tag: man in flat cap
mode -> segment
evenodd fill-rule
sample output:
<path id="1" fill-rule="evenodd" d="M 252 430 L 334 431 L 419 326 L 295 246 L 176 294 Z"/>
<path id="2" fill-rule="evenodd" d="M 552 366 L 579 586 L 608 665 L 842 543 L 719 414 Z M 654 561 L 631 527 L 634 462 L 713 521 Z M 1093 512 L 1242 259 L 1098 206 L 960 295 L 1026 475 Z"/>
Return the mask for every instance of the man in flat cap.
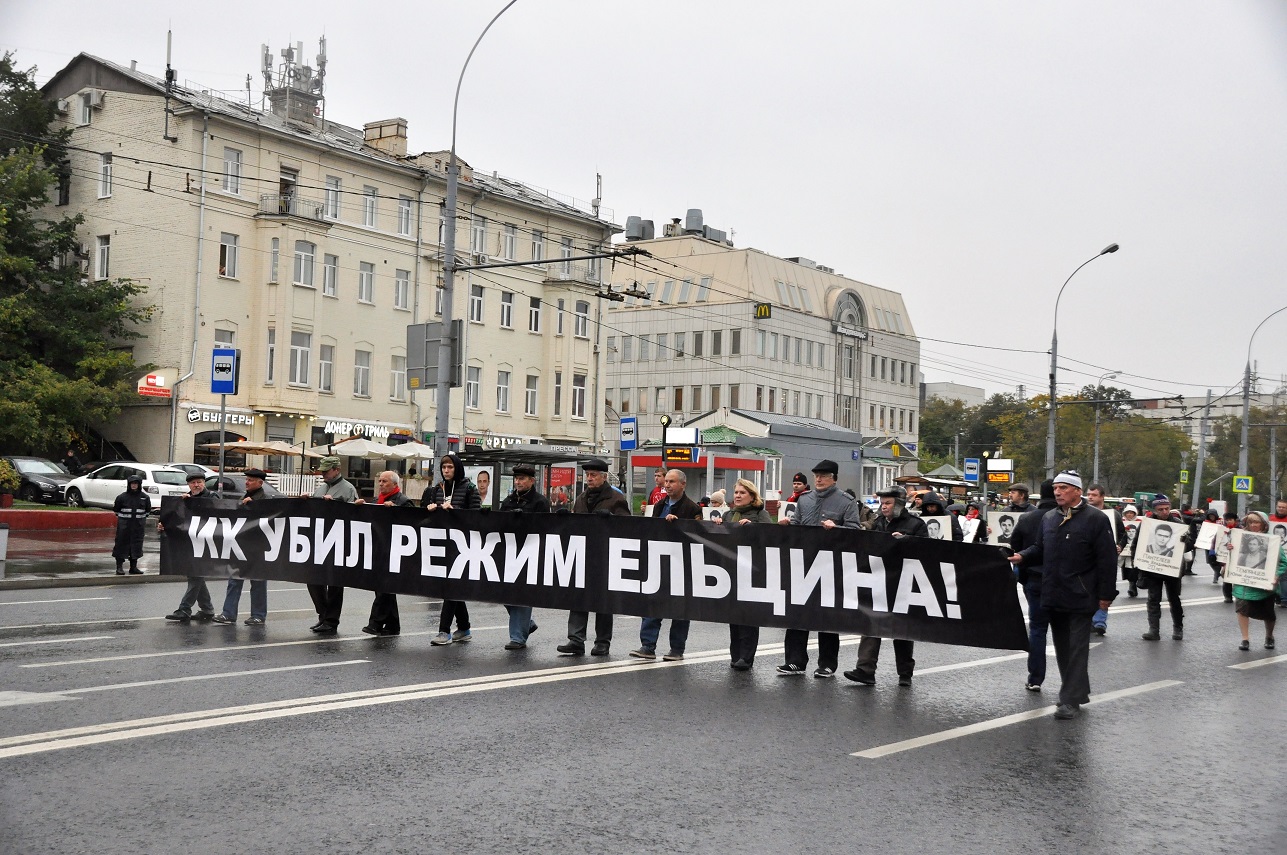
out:
<path id="1" fill-rule="evenodd" d="M 240 597 L 245 580 L 237 577 L 233 577 L 228 580 L 224 603 L 221 612 L 212 618 L 213 623 L 224 625 L 235 624 Z M 267 580 L 250 579 L 250 616 L 244 623 L 249 626 L 262 626 L 266 620 L 267 606 Z M 267 475 L 263 470 L 251 468 L 244 471 L 245 481 L 245 493 L 240 503 L 244 504 L 269 498 L 263 486 Z"/>
<path id="2" fill-rule="evenodd" d="M 215 614 L 211 596 L 204 577 L 188 576 L 187 587 L 176 610 L 164 617 L 168 620 L 187 623 L 191 618 L 193 604 L 198 606 L 197 620 L 205 622 L 212 620 Z M 203 504 L 212 497 L 206 492 L 205 473 L 191 473 L 187 475 L 188 493 L 183 500 L 200 499 L 193 504 Z M 158 521 L 156 530 L 164 531 L 163 525 Z"/>
<path id="3" fill-rule="evenodd" d="M 308 584 L 307 588 L 317 611 L 319 619 L 310 629 L 317 634 L 333 634 L 337 632 L 343 603 L 344 590 L 343 586 Z M 356 488 L 342 476 L 340 457 L 328 456 L 320 459 L 318 468 L 322 479 L 312 494 L 311 498 L 352 503 L 359 497 Z"/>
<path id="4" fill-rule="evenodd" d="M 547 498 L 535 489 L 535 466 L 525 463 L 519 463 L 512 467 L 514 489 L 501 503 L 498 510 L 521 513 L 550 513 L 551 505 Z M 536 630 L 537 626 L 532 619 L 532 607 L 507 605 L 505 607 L 509 615 L 509 640 L 503 647 L 507 650 L 520 650 L 525 648 L 530 634 Z"/>
<path id="5" fill-rule="evenodd" d="M 607 483 L 608 464 L 601 459 L 593 458 L 582 464 L 586 488 L 574 504 L 572 513 L 593 514 L 604 516 L 631 516 L 629 502 L 623 494 Z M 584 655 L 588 624 L 588 612 L 572 611 L 569 615 L 567 643 L 557 646 L 557 652 L 567 655 Z M 613 614 L 596 614 L 595 629 L 595 641 L 590 655 L 599 656 L 608 655 L 612 638 Z"/>

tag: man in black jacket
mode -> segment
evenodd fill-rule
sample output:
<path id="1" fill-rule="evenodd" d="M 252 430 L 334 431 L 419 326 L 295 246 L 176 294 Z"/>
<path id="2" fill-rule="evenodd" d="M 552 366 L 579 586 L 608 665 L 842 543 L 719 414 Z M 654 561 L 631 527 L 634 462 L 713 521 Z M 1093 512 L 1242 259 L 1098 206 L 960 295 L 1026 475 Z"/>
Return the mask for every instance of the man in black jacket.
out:
<path id="1" fill-rule="evenodd" d="M 1017 576 L 1028 604 L 1029 636 L 1028 675 L 1025 687 L 1029 692 L 1040 692 L 1048 668 L 1046 651 L 1049 616 L 1041 604 L 1042 568 L 1040 564 L 1026 563 L 1017 567 Z M 1056 507 L 1054 482 L 1049 479 L 1041 483 L 1039 491 L 1040 499 L 1036 506 L 1025 503 L 1025 509 L 1018 519 L 1011 537 L 1010 548 L 1018 553 L 1040 540 L 1041 520 L 1045 513 Z"/>
<path id="2" fill-rule="evenodd" d="M 380 636 L 394 636 L 400 634 L 400 617 L 395 593 L 377 591 L 374 597 L 367 625 L 362 628 L 363 633 Z M 401 478 L 397 472 L 389 470 L 379 473 L 376 480 L 376 495 L 374 503 L 381 506 L 398 507 L 407 507 L 414 506 L 413 502 L 401 489 Z M 359 497 L 356 503 L 365 503 Z"/>
<path id="3" fill-rule="evenodd" d="M 1119 557 L 1126 542 L 1126 534 L 1119 511 L 1114 508 L 1108 508 L 1105 504 L 1105 491 L 1102 485 L 1094 483 L 1086 490 L 1086 499 L 1090 505 L 1108 516 L 1115 542 L 1116 550 Z M 1096 612 L 1092 619 L 1092 625 L 1095 633 L 1102 636 L 1106 634 L 1107 624 L 1107 610 L 1101 610 Z"/>
<path id="4" fill-rule="evenodd" d="M 609 465 L 603 459 L 593 458 L 582 464 L 586 488 L 576 500 L 572 509 L 572 513 L 627 516 L 631 515 L 629 502 L 623 494 L 607 483 Z M 556 648 L 561 655 L 584 655 L 588 628 L 588 612 L 572 610 L 569 614 L 568 627 L 568 641 Z M 591 656 L 605 656 L 609 654 L 613 628 L 613 615 L 609 613 L 597 613 L 595 620 L 595 642 L 591 651 Z"/>
<path id="5" fill-rule="evenodd" d="M 1183 640 L 1183 608 L 1181 600 L 1182 577 L 1171 577 L 1140 570 L 1138 576 L 1138 586 L 1147 589 L 1147 607 L 1148 631 L 1142 635 L 1142 640 L 1155 641 L 1160 639 L 1161 597 L 1165 589 L 1173 624 L 1173 640 Z M 1157 493 L 1151 503 L 1151 510 L 1146 517 L 1183 524 L 1180 514 L 1172 510 L 1169 499 L 1165 494 Z M 1187 534 L 1181 540 L 1181 549 L 1186 549 Z M 1139 550 L 1138 536 L 1133 549 Z M 1148 552 L 1154 550 L 1151 544 L 1145 547 Z"/>
<path id="6" fill-rule="evenodd" d="M 1081 705 L 1089 702 L 1088 662 L 1092 616 L 1098 608 L 1107 609 L 1116 595 L 1116 550 L 1108 518 L 1083 501 L 1081 478 L 1074 470 L 1060 472 L 1054 479 L 1056 508 L 1041 516 L 1040 539 L 1009 559 L 1014 565 L 1042 566 L 1042 607 L 1047 611 L 1062 683 L 1055 718 L 1070 719 L 1078 715 Z"/>
<path id="7" fill-rule="evenodd" d="M 703 519 L 701 507 L 686 495 L 686 475 L 681 470 L 673 469 L 666 472 L 663 483 L 666 494 L 653 505 L 653 519 L 671 522 L 682 519 Z M 633 657 L 648 660 L 656 659 L 655 647 L 660 635 L 662 618 L 644 617 L 641 622 L 640 637 L 641 647 L 629 654 Z M 678 661 L 683 659 L 691 621 L 672 619 L 669 635 L 669 651 L 661 657 L 666 661 Z"/>
<path id="8" fill-rule="evenodd" d="M 518 513 L 550 513 L 551 506 L 547 498 L 535 489 L 535 467 L 530 464 L 520 463 L 512 467 L 514 489 L 500 504 L 499 510 Z M 529 637 L 538 627 L 532 620 L 532 607 L 507 605 L 505 607 L 509 615 L 509 640 L 503 647 L 507 650 L 520 650 L 525 648 Z"/>

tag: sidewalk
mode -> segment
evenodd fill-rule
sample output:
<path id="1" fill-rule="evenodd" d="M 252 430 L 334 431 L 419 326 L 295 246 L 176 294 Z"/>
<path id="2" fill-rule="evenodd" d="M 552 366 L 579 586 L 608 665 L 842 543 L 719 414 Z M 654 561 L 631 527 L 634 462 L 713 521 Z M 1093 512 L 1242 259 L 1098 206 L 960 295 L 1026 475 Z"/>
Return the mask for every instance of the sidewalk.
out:
<path id="1" fill-rule="evenodd" d="M 0 590 L 145 583 L 163 581 L 175 581 L 183 577 L 159 576 L 159 540 L 153 524 L 145 534 L 144 553 L 138 564 L 144 575 L 120 576 L 115 575 L 115 561 L 111 554 L 115 533 L 114 529 L 9 531 L 7 560 L 0 562 Z"/>

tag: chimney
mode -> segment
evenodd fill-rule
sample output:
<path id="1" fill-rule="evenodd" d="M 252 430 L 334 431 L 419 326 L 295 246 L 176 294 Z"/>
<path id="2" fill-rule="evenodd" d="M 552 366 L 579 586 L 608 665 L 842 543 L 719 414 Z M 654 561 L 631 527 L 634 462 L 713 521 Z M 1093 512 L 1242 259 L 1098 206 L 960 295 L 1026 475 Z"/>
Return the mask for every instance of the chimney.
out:
<path id="1" fill-rule="evenodd" d="M 365 141 L 367 145 L 396 157 L 403 158 L 407 157 L 407 120 L 401 117 L 364 124 Z"/>

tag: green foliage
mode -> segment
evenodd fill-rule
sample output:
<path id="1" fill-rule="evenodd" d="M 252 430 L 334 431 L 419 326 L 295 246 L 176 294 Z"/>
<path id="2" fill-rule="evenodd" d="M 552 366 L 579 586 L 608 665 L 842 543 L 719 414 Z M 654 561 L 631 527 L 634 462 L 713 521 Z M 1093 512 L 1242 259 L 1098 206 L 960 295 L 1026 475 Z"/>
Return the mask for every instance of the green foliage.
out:
<path id="1" fill-rule="evenodd" d="M 130 280 L 84 280 L 77 261 L 79 216 L 49 217 L 49 194 L 58 184 L 59 169 L 66 157 L 67 131 L 54 132 L 49 127 L 55 113 L 34 86 L 34 71 L 18 71 L 10 53 L 0 59 L 0 182 L 0 446 L 8 450 L 46 452 L 67 446 L 82 426 L 110 421 L 134 395 L 134 379 L 148 368 L 136 365 L 124 344 L 138 337 L 137 326 L 151 317 L 152 307 L 137 303 L 144 289 Z"/>
<path id="2" fill-rule="evenodd" d="M 6 460 L 0 459 L 0 492 L 13 493 L 17 491 L 21 483 L 19 474 L 13 466 Z"/>
<path id="3" fill-rule="evenodd" d="M 1204 470 L 1204 481 L 1209 483 L 1225 472 L 1249 474 L 1255 477 L 1255 493 L 1262 497 L 1255 507 L 1271 510 L 1275 497 L 1270 496 L 1273 480 L 1270 465 L 1270 429 L 1266 427 L 1250 427 L 1248 433 L 1248 473 L 1238 473 L 1238 462 L 1241 437 L 1241 416 L 1226 416 L 1212 421 L 1213 436 L 1208 445 L 1208 454 Z M 1279 404 L 1271 407 L 1254 407 L 1250 409 L 1249 421 L 1250 425 L 1287 424 L 1287 405 Z M 1280 493 L 1287 492 L 1287 427 L 1277 427 L 1276 466 Z M 1218 485 L 1207 486 L 1203 484 L 1204 498 L 1218 495 Z M 1224 497 L 1229 498 L 1230 489 L 1226 480 Z"/>

